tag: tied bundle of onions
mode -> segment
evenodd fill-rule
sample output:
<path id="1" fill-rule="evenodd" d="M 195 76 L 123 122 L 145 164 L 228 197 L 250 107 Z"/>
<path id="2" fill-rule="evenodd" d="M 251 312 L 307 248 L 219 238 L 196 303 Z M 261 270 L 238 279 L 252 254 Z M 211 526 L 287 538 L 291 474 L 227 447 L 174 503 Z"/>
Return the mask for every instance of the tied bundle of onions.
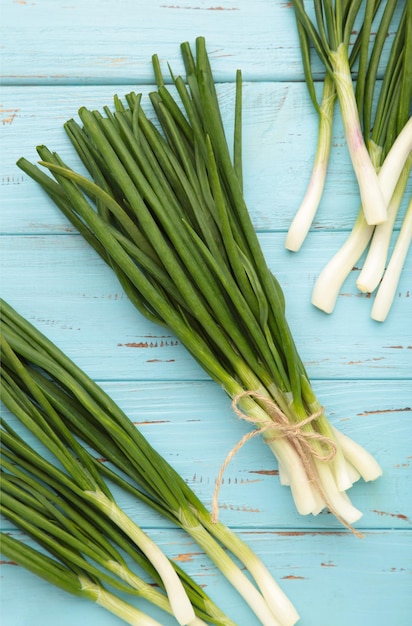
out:
<path id="1" fill-rule="evenodd" d="M 336 100 L 339 100 L 341 116 L 354 169 L 357 176 L 362 204 L 352 230 L 343 245 L 324 267 L 316 280 L 312 295 L 312 303 L 327 314 L 333 311 L 343 282 L 369 246 L 366 258 L 356 283 L 359 291 L 372 293 L 379 287 L 370 316 L 377 321 L 384 321 L 390 310 L 411 239 L 410 226 L 410 207 L 406 210 L 404 221 L 388 269 L 383 280 L 396 218 L 403 200 L 412 164 L 412 119 L 410 115 L 412 96 L 412 72 L 410 60 L 412 52 L 412 6 L 410 2 L 390 0 L 381 7 L 381 0 L 351 1 L 344 6 L 340 1 L 323 0 L 314 2 L 316 23 L 312 22 L 302 0 L 293 0 L 306 81 L 319 117 L 317 150 L 312 175 L 304 198 L 289 228 L 285 245 L 292 251 L 299 250 L 310 228 L 322 196 L 331 149 L 333 116 Z M 311 59 L 311 46 L 324 64 L 326 71 L 321 102 L 317 102 Z M 377 79 L 387 35 L 391 28 L 396 30 L 381 81 Z M 360 20 L 359 34 L 351 48 L 349 41 L 356 19 Z M 358 60 L 355 88 L 350 71 Z M 375 30 L 373 45 L 369 41 Z"/>
<path id="2" fill-rule="evenodd" d="M 171 330 L 203 368 L 227 392 L 238 412 L 253 424 L 277 458 L 283 483 L 289 485 L 299 513 L 316 514 L 328 507 L 343 524 L 350 526 L 362 516 L 348 498 L 347 491 L 361 475 L 367 482 L 380 476 L 381 468 L 366 450 L 333 428 L 313 390 L 288 325 L 283 291 L 266 262 L 243 197 L 241 149 L 241 74 L 237 72 L 233 152 L 228 145 L 204 38 L 197 38 L 195 56 L 186 42 L 181 47 L 187 78 L 171 75 L 179 100 L 165 84 L 156 55 L 153 60 L 158 89 L 149 94 L 154 111 L 153 121 L 144 113 L 140 95 L 130 92 L 123 103 L 116 95 L 114 111 L 106 106 L 103 112 L 79 109 L 82 126 L 72 120 L 64 126 L 91 178 L 84 176 L 67 167 L 58 155 L 43 146 L 38 147 L 41 163 L 54 176 L 54 180 L 39 167 L 22 158 L 18 166 L 39 183 L 72 223 L 114 271 L 132 303 L 146 318 Z"/>

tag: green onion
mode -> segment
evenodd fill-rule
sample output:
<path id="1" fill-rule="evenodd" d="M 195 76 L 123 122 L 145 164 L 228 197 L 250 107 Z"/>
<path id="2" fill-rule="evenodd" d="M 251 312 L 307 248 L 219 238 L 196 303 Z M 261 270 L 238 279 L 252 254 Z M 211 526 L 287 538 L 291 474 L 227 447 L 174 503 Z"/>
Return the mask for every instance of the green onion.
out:
<path id="1" fill-rule="evenodd" d="M 8 426 L 4 432 L 4 442 L 8 445 L 10 461 L 24 468 L 25 456 L 30 460 L 29 470 L 64 498 L 66 519 L 74 521 L 88 536 L 92 535 L 90 510 L 97 508 L 102 515 L 97 523 L 101 530 L 135 559 L 135 549 L 122 542 L 116 524 L 132 542 L 137 532 L 135 526 L 114 504 L 108 493 L 103 477 L 107 478 L 189 533 L 249 604 L 263 625 L 294 624 L 298 618 L 295 610 L 261 561 L 243 541 L 220 522 L 214 524 L 210 514 L 180 476 L 151 446 L 120 409 L 95 383 L 48 340 L 6 303 L 1 301 L 2 340 L 4 349 L 2 356 L 2 399 L 6 406 L 52 450 L 53 446 L 45 434 L 51 428 L 57 445 L 64 450 L 69 462 L 73 462 L 69 447 L 83 460 L 101 488 L 79 491 L 61 471 L 34 453 L 22 440 L 18 440 Z M 232 626 L 232 622 L 218 610 L 207 596 L 174 567 L 201 617 L 216 624 Z M 115 552 L 111 572 L 123 575 L 129 584 L 134 581 Z M 248 568 L 261 590 L 261 594 L 231 557 L 228 550 Z M 81 440 L 96 452 L 96 458 L 79 445 Z M 40 491 L 40 487 L 23 476 L 28 488 Z M 74 515 L 70 502 L 83 512 L 80 519 Z M 41 402 L 44 411 L 38 412 L 33 403 Z M 154 563 L 150 552 L 149 560 L 152 564 L 147 571 L 152 574 Z M 107 569 L 108 547 L 104 544 L 105 560 Z M 146 545 L 144 541 L 138 545 L 141 552 Z M 137 586 L 142 594 L 148 590 Z M 42 497 L 52 498 L 45 491 Z M 98 458 L 104 458 L 107 463 L 101 463 Z M 15 472 L 8 464 L 6 470 Z"/>
<path id="2" fill-rule="evenodd" d="M 1 484 L 1 513 L 31 536 L 42 546 L 70 567 L 80 567 L 83 571 L 108 583 L 123 592 L 140 596 L 172 615 L 173 610 L 167 596 L 142 579 L 128 566 L 119 549 L 127 553 L 137 565 L 145 570 L 160 587 L 164 587 L 162 579 L 152 564 L 131 540 L 129 536 L 117 528 L 113 522 L 96 514 L 96 510 L 70 489 L 54 479 L 59 476 L 54 467 L 26 444 L 6 422 L 2 420 L 2 438 L 3 446 L 1 463 L 2 467 Z M 204 620 L 233 626 L 233 622 L 226 618 L 206 595 L 182 570 L 172 563 L 182 581 L 198 615 Z M 199 618 L 194 624 L 205 623 Z"/>
<path id="3" fill-rule="evenodd" d="M 93 601 L 117 616 L 125 622 L 134 626 L 161 626 L 160 623 L 110 592 L 99 583 L 83 573 L 77 573 L 70 567 L 64 565 L 7 534 L 2 531 L 1 538 L 2 554 L 56 586 L 71 594 Z"/>
<path id="4" fill-rule="evenodd" d="M 252 422 L 278 460 L 284 482 L 289 483 L 298 511 L 307 515 L 328 508 L 349 528 L 362 514 L 348 500 L 346 492 L 357 475 L 352 463 L 347 462 L 321 404 L 315 396 L 286 319 L 284 293 L 268 267 L 243 197 L 240 169 L 240 121 L 235 127 L 235 164 L 229 148 L 204 39 L 197 38 L 195 56 L 186 43 L 181 47 L 187 78 L 172 77 L 180 99 L 175 101 L 159 75 L 159 64 L 154 61 L 158 89 L 149 96 L 154 109 L 150 117 L 144 112 L 139 94 L 126 94 L 124 106 L 116 95 L 114 113 L 79 110 L 82 126 L 72 120 L 65 125 L 70 138 L 90 175 L 90 179 L 67 167 L 56 153 L 41 145 L 38 150 L 42 165 L 53 175 L 53 179 L 22 157 L 17 164 L 44 188 L 55 203 L 115 272 L 128 297 L 141 313 L 172 331 L 201 366 L 224 389 L 241 415 Z M 213 533 L 222 533 L 237 557 L 242 558 L 240 545 L 202 509 L 201 521 Z M 372 461 L 368 477 L 382 473 L 376 463 Z M 286 622 L 297 618 L 285 607 Z M 360 452 L 359 464 L 370 458 Z M 238 73 L 237 99 L 241 95 Z M 239 121 L 239 101 L 235 105 Z"/>
<path id="5" fill-rule="evenodd" d="M 371 313 L 371 317 L 377 321 L 383 322 L 386 318 L 388 314 L 394 298 L 402 269 L 412 240 L 412 199 L 408 205 L 396 243 L 374 301 Z"/>
<path id="6" fill-rule="evenodd" d="M 380 282 L 384 273 L 390 245 L 392 233 L 397 215 L 403 199 L 412 165 L 412 152 L 411 150 L 399 177 L 388 207 L 388 218 L 384 223 L 377 226 L 374 231 L 366 258 L 356 282 L 358 289 L 363 292 L 372 292 L 376 289 Z M 412 117 L 411 119 L 411 128 L 412 126 Z"/>
<path id="7" fill-rule="evenodd" d="M 284 247 L 292 251 L 298 251 L 302 245 L 311 226 L 322 198 L 330 156 L 332 141 L 333 116 L 336 99 L 336 90 L 332 79 L 328 74 L 324 81 L 321 103 L 315 105 L 319 117 L 317 145 L 313 167 L 309 183 L 303 199 L 289 227 Z"/>
<path id="8" fill-rule="evenodd" d="M 180 578 L 168 559 L 159 548 L 119 507 L 86 451 L 80 446 L 10 345 L 7 339 L 7 331 L 4 327 L 1 339 L 2 377 L 1 399 L 27 428 L 39 439 L 61 464 L 66 471 L 65 473 L 42 459 L 21 442 L 13 438 L 19 454 L 25 457 L 25 462 L 38 468 L 52 480 L 60 483 L 86 504 L 90 504 L 103 518 L 111 521 L 116 527 L 124 532 L 152 564 L 162 580 L 174 614 L 178 622 L 183 625 L 195 623 L 195 613 Z M 10 439 L 4 431 L 3 436 L 6 445 Z M 26 394 L 22 394 L 22 389 L 27 389 Z M 11 460 L 15 459 L 12 449 Z M 27 393 L 31 396 L 29 400 Z"/>
<path id="9" fill-rule="evenodd" d="M 328 262 L 324 267 L 317 278 L 312 293 L 312 304 L 327 313 L 331 313 L 335 307 L 340 288 L 350 272 L 367 247 L 374 232 L 374 227 L 367 224 L 361 208 L 353 228 L 343 245 Z M 378 176 L 383 188 L 387 194 L 388 202 L 389 228 L 393 225 L 399 206 L 402 200 L 412 163 L 411 159 L 412 141 L 412 119 L 405 126 L 397 138 L 379 170 Z M 379 257 L 375 259 L 372 270 L 374 277 L 379 274 L 386 259 L 386 255 L 379 249 Z M 378 169 L 381 158 L 382 150 L 377 147 L 371 153 Z M 386 231 L 386 222 L 375 228 Z M 384 245 L 388 245 L 386 237 Z"/>
<path id="10" fill-rule="evenodd" d="M 377 0 L 369 0 L 365 4 L 360 33 L 353 46 L 349 60 L 351 66 L 358 55 L 359 61 L 357 72 L 356 99 L 364 140 L 377 175 L 387 209 L 387 219 L 375 227 L 369 223 L 362 205 L 352 230 L 344 244 L 322 270 L 316 281 L 312 295 L 312 304 L 329 314 L 333 311 L 342 284 L 370 243 L 370 248 L 357 282 L 358 289 L 365 292 L 372 292 L 377 286 L 383 275 L 394 224 L 405 190 L 411 166 L 410 157 L 412 146 L 409 113 L 412 90 L 410 76 L 410 58 L 412 11 L 409 2 L 403 7 L 382 80 L 376 81 L 383 49 L 389 28 L 395 28 L 395 9 L 399 7 L 397 0 L 385 3 L 383 12 L 377 13 L 381 3 Z M 300 2 L 295 5 L 306 77 L 311 95 L 314 90 L 309 58 L 309 39 L 313 41 L 314 48 L 319 52 L 320 41 L 314 41 L 314 26 L 302 12 L 303 8 Z M 301 219 L 303 227 L 305 216 L 299 211 L 293 223 L 291 238 L 298 227 Z M 353 18 L 357 2 L 348 5 L 346 19 Z M 376 30 L 373 45 L 369 41 L 372 27 Z M 327 17 L 330 33 L 337 13 L 334 18 Z M 322 3 L 318 3 L 316 15 L 320 21 Z M 325 9 L 331 10 L 330 3 L 324 3 L 324 16 L 330 15 Z M 303 239 L 298 244 L 287 246 L 297 250 Z M 324 81 L 330 80 L 331 73 L 327 71 Z M 379 22 L 375 28 L 374 21 L 378 15 Z M 304 227 L 302 231 L 305 237 L 308 228 Z M 336 12 L 339 6 L 335 3 Z"/>
<path id="11" fill-rule="evenodd" d="M 319 0 L 315 2 L 315 23 L 310 19 L 302 0 L 292 0 L 296 16 L 301 26 L 324 65 L 327 73 L 332 78 L 340 108 L 348 148 L 357 180 L 365 218 L 368 224 L 379 224 L 387 219 L 387 207 L 379 181 L 364 139 L 352 77 L 349 50 L 350 35 L 362 4 L 361 0 L 353 0 L 345 4 L 339 0 Z M 367 43 L 368 33 L 374 12 L 374 0 L 366 3 L 364 29 L 364 39 Z"/>
<path id="12" fill-rule="evenodd" d="M 331 73 L 326 72 L 323 82 L 323 90 L 320 104 L 318 101 L 315 86 L 315 80 L 312 69 L 310 39 L 305 29 L 296 14 L 296 20 L 306 84 L 319 119 L 317 144 L 312 172 L 304 197 L 289 227 L 284 247 L 292 251 L 298 251 L 303 243 L 315 217 L 323 192 L 326 180 L 332 145 L 332 131 L 336 100 L 336 88 Z M 379 8 L 382 0 L 373 0 L 366 5 L 363 24 L 355 41 L 351 47 L 349 61 L 351 69 L 359 56 L 358 77 L 355 94 L 359 112 L 361 114 L 364 91 L 359 87 L 364 84 L 367 67 L 367 55 L 372 24 L 372 20 Z M 351 13 L 347 13 L 345 18 L 350 17 Z"/>
<path id="13" fill-rule="evenodd" d="M 383 275 L 388 255 L 390 241 L 395 221 L 404 193 L 412 163 L 412 143 L 404 139 L 405 143 L 401 144 L 400 139 L 412 125 L 412 119 L 410 115 L 410 107 L 412 100 L 412 73 L 410 60 L 412 52 L 412 7 L 410 3 L 406 3 L 403 14 L 403 19 L 396 38 L 400 40 L 403 34 L 403 45 L 396 48 L 398 59 L 393 64 L 389 63 L 388 76 L 387 81 L 392 85 L 391 100 L 386 108 L 392 106 L 393 112 L 389 120 L 385 120 L 387 130 L 386 144 L 390 144 L 394 136 L 400 158 L 406 162 L 401 174 L 396 168 L 392 173 L 392 182 L 388 185 L 393 192 L 391 205 L 388 209 L 388 219 L 382 224 L 375 228 L 368 253 L 357 281 L 358 288 L 364 292 L 373 292 L 378 285 Z M 393 78 L 393 73 L 400 75 L 396 83 Z M 372 141 L 377 132 L 374 128 L 372 135 Z M 391 65 L 395 65 L 395 72 L 394 72 Z M 394 100 L 397 105 L 393 105 Z"/>
<path id="14" fill-rule="evenodd" d="M 84 503 L 80 502 L 82 508 L 76 510 L 71 503 L 60 493 L 44 486 L 37 480 L 18 468 L 19 456 L 9 450 L 6 455 L 14 459 L 12 463 L 4 459 L 2 463 L 3 469 L 1 479 L 2 490 L 1 497 L 1 513 L 7 518 L 37 541 L 43 547 L 64 563 L 73 568 L 80 568 L 89 575 L 102 580 L 121 591 L 143 597 L 155 605 L 172 614 L 173 612 L 167 597 L 142 579 L 128 567 L 123 557 L 106 538 L 104 533 L 96 535 L 99 521 L 95 511 L 91 510 L 90 522 L 86 517 Z M 7 435 L 16 436 L 7 424 Z M 138 562 L 143 564 L 142 553 L 138 553 Z M 110 528 L 110 533 L 115 534 L 115 528 Z M 122 535 L 118 535 L 122 544 Z"/>

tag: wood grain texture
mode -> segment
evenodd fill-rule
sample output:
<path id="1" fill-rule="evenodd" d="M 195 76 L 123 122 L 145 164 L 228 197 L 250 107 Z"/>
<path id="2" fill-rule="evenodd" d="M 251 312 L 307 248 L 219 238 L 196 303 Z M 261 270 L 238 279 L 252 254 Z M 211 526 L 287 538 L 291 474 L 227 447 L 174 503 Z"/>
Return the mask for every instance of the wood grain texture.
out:
<path id="1" fill-rule="evenodd" d="M 324 532 L 297 532 L 264 530 L 239 533 L 277 575 L 279 583 L 295 604 L 301 607 L 301 626 L 344 626 L 350 623 L 358 625 L 371 623 L 410 626 L 410 532 L 372 531 L 361 541 L 347 535 Z M 3 623 L 24 626 L 33 624 L 45 626 L 71 626 L 75 624 L 90 624 L 102 626 L 119 626 L 122 622 L 91 603 L 70 597 L 59 590 L 53 590 L 43 581 L 34 580 L 32 575 L 6 560 L 1 563 L 4 588 L 0 613 Z M 250 626 L 256 622 L 248 607 L 232 590 L 194 543 L 177 530 L 150 529 L 150 535 L 170 557 L 174 559 L 202 584 L 211 597 L 239 624 Z M 157 617 L 163 626 L 174 626 L 176 622 L 148 606 L 148 612 Z M 143 610 L 148 604 L 142 601 L 140 606 Z M 12 602 L 13 612 L 8 608 Z"/>
<path id="2" fill-rule="evenodd" d="M 369 319 L 373 296 L 359 294 L 355 284 L 362 258 L 344 283 L 334 313 L 328 317 L 309 304 L 312 287 L 321 268 L 345 240 L 359 208 L 359 199 L 339 116 L 335 119 L 332 158 L 324 197 L 306 243 L 297 255 L 284 250 L 285 234 L 309 179 L 315 144 L 317 120 L 304 83 L 291 3 L 279 0 L 159 0 L 41 1 L 3 0 L 1 22 L 0 178 L 1 182 L 0 294 L 60 347 L 117 401 L 137 427 L 179 472 L 206 505 L 210 506 L 217 472 L 226 455 L 250 427 L 235 416 L 223 391 L 211 381 L 173 335 L 141 318 L 127 299 L 113 274 L 76 233 L 36 185 L 15 166 L 20 155 L 36 161 L 36 145 L 45 144 L 77 168 L 78 164 L 62 126 L 82 105 L 99 108 L 131 90 L 142 91 L 145 100 L 154 83 L 150 57 L 155 52 L 177 72 L 182 71 L 178 44 L 206 35 L 227 132 L 232 133 L 235 70 L 241 67 L 244 78 L 244 147 L 245 197 L 268 263 L 285 291 L 289 324 L 316 391 L 333 424 L 368 448 L 383 466 L 384 476 L 373 484 L 358 482 L 351 491 L 353 501 L 364 513 L 357 525 L 365 534 L 361 541 L 340 527 L 329 513 L 304 518 L 296 513 L 288 489 L 279 485 L 277 462 L 257 437 L 237 454 L 225 472 L 219 501 L 221 520 L 240 533 L 264 561 L 300 611 L 302 626 L 409 626 L 412 609 L 411 579 L 412 569 L 412 257 L 408 256 L 392 311 L 383 325 Z M 119 620 L 97 607 L 68 596 L 3 558 L 0 564 L 0 624 L 7 626 L 121 625 Z M 239 626 L 257 626 L 257 620 L 191 539 L 125 494 L 115 491 L 120 503 L 179 564 L 195 578 Z M 3 518 L 0 528 L 29 541 Z M 147 607 L 166 626 L 176 622 Z M 386 45 L 390 45 L 395 32 L 389 32 Z M 398 230 L 406 202 L 395 225 Z"/>
<path id="3" fill-rule="evenodd" d="M 4 87 L 2 91 L 0 138 L 3 149 L 0 155 L 1 188 L 3 201 L 9 208 L 2 216 L 2 232 L 14 234 L 65 233 L 73 230 L 34 182 L 26 177 L 16 165 L 16 160 L 23 156 L 33 161 L 39 160 L 35 147 L 42 144 L 59 153 L 69 165 L 81 170 L 81 165 L 63 129 L 63 124 L 69 119 L 76 118 L 80 106 L 100 109 L 106 105 L 112 106 L 114 92 L 122 98 L 133 89 L 143 94 L 143 105 L 150 116 L 152 109 L 147 97 L 152 86 L 140 85 L 137 89 L 120 83 L 114 87 L 61 86 L 58 90 L 50 86 L 22 86 Z M 317 117 L 304 84 L 287 82 L 255 82 L 243 84 L 243 130 L 245 186 L 245 196 L 255 228 L 260 231 L 286 231 L 305 192 L 310 176 L 316 144 Z M 325 191 L 311 230 L 351 230 L 359 208 L 359 195 L 344 136 L 341 120 L 337 114 L 334 126 L 333 145 Z M 234 85 L 230 82 L 218 85 L 217 89 L 229 142 L 233 132 Z M 406 206 L 405 200 L 397 220 L 398 227 Z M 412 193 L 412 183 L 409 179 L 407 192 Z"/>
<path id="4" fill-rule="evenodd" d="M 211 381 L 99 381 L 100 385 L 119 405 L 148 440 L 184 478 L 207 506 L 211 504 L 216 476 L 227 453 L 249 429 L 248 425 L 237 418 L 232 411 L 229 400 L 220 388 Z M 412 485 L 407 481 L 411 466 L 409 435 L 411 416 L 409 381 L 322 381 L 315 382 L 315 390 L 327 409 L 331 422 L 344 433 L 354 437 L 372 453 L 383 467 L 384 475 L 380 480 L 369 484 L 359 481 L 352 489 L 354 503 L 364 512 L 357 528 L 386 530 L 392 528 L 407 530 L 412 528 Z M 326 512 L 316 517 L 299 516 L 294 509 L 289 490 L 279 484 L 277 463 L 269 449 L 256 437 L 236 455 L 224 474 L 220 498 L 220 518 L 232 528 L 263 530 L 270 528 L 277 530 L 297 529 L 308 532 L 323 529 L 342 530 L 335 519 Z M 145 527 L 165 527 L 165 520 L 114 487 L 114 492 L 120 503 L 130 515 L 136 514 Z M 16 420 L 10 417 L 12 427 L 27 436 Z M 379 434 L 390 419 L 391 426 L 384 439 Z M 43 449 L 31 436 L 31 441 L 36 450 Z M 9 523 L 3 519 L 2 526 L 7 528 Z"/>
<path id="5" fill-rule="evenodd" d="M 172 63 L 176 71 L 183 71 L 178 47 L 182 41 L 193 41 L 200 34 L 207 38 L 217 82 L 231 80 L 236 69 L 242 68 L 246 80 L 273 81 L 302 80 L 303 74 L 294 17 L 290 2 L 286 0 L 218 0 L 150 0 L 150 6 L 146 0 L 117 0 L 115 6 L 111 0 L 92 1 L 86 4 L 79 0 L 69 2 L 17 0 L 5 0 L 2 7 L 3 79 L 5 83 L 44 84 L 129 84 L 154 82 L 150 61 L 152 53 L 158 52 L 161 58 Z M 394 39 L 393 29 L 388 35 L 386 46 Z M 357 37 L 356 24 L 351 38 Z M 321 76 L 320 62 L 316 67 Z"/>
<path id="6" fill-rule="evenodd" d="M 93 377 L 106 378 L 118 377 L 144 379 L 204 379 L 205 375 L 173 335 L 143 318 L 128 301 L 115 276 L 91 248 L 78 235 L 4 236 L 0 255 L 3 263 L 3 274 L 9 276 L 3 287 L 3 297 L 54 340 L 72 358 Z M 359 270 L 354 269 L 343 286 L 333 315 L 328 316 L 310 305 L 311 290 L 316 276 L 333 252 L 343 243 L 345 235 L 339 232 L 334 233 L 318 232 L 298 255 L 286 251 L 283 246 L 284 233 L 261 233 L 260 240 L 269 265 L 277 276 L 285 292 L 289 322 L 302 357 L 312 378 L 375 378 L 410 379 L 412 356 L 410 325 L 412 310 L 411 284 L 412 268 L 408 262 L 402 275 L 397 296 L 390 315 L 383 325 L 369 318 L 372 299 L 358 293 L 355 282 Z"/>

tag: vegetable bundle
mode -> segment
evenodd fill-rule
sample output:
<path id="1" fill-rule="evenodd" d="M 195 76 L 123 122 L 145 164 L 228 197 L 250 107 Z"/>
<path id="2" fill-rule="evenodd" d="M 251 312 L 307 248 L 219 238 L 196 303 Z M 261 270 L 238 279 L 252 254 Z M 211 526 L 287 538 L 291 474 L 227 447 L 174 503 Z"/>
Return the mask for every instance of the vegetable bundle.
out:
<path id="1" fill-rule="evenodd" d="M 139 94 L 129 93 L 123 102 L 115 95 L 114 110 L 91 111 L 83 107 L 78 111 L 82 126 L 72 119 L 65 124 L 67 133 L 90 177 L 82 175 L 67 167 L 58 155 L 44 146 L 37 147 L 42 165 L 55 177 L 23 158 L 18 161 L 19 167 L 38 182 L 99 255 L 111 266 L 132 303 L 147 318 L 170 329 L 204 369 L 232 399 L 236 410 L 252 422 L 277 458 L 282 482 L 290 486 L 299 513 L 316 514 L 328 507 L 342 523 L 350 527 L 362 514 L 352 505 L 346 493 L 356 479 L 374 480 L 382 473 L 377 463 L 364 449 L 332 427 L 311 386 L 287 322 L 283 291 L 266 263 L 242 194 L 241 125 L 241 74 L 237 73 L 233 148 L 229 148 L 204 38 L 197 38 L 195 56 L 186 42 L 181 47 L 187 79 L 171 74 L 173 90 L 166 86 L 156 55 L 152 59 L 158 88 L 149 95 L 154 114 L 146 115 Z"/>
<path id="2" fill-rule="evenodd" d="M 264 626 L 292 626 L 298 619 L 297 612 L 264 565 L 248 545 L 222 523 L 213 523 L 211 515 L 183 479 L 150 444 L 108 395 L 49 340 L 5 302 L 0 300 L 1 326 L 1 400 L 18 419 L 54 457 L 51 463 L 27 444 L 6 421 L 2 419 L 2 479 L 1 512 L 56 557 L 56 561 L 6 536 L 2 546 L 3 553 L 67 591 L 99 601 L 129 623 L 154 626 L 153 620 L 115 597 L 104 585 L 142 597 L 175 616 L 179 624 L 198 626 L 206 622 L 222 626 L 236 626 L 185 572 L 169 561 L 152 540 L 119 508 L 107 484 L 112 482 L 187 532 L 210 558 L 249 605 Z M 166 593 L 159 593 L 127 566 L 123 553 L 145 570 Z M 243 565 L 241 570 L 230 553 Z M 242 570 L 247 569 L 255 584 Z"/>
<path id="3" fill-rule="evenodd" d="M 61 388 L 57 389 L 57 378 L 53 378 L 53 372 L 65 373 L 59 363 L 47 351 L 48 345 L 7 303 L 1 302 L 1 399 L 25 427 L 33 433 L 52 457 L 52 462 L 29 446 L 2 418 L 1 438 L 2 442 L 0 510 L 3 515 L 25 531 L 54 556 L 59 557 L 56 561 L 2 533 L 2 551 L 37 574 L 72 593 L 85 596 L 101 604 L 130 624 L 159 624 L 103 588 L 102 581 L 122 591 L 140 596 L 175 616 L 179 624 L 205 625 L 203 620 L 196 617 L 192 602 L 203 617 L 214 619 L 220 624 L 232 624 L 193 582 L 175 567 L 152 540 L 120 509 L 101 473 L 96 461 L 74 437 L 60 408 L 54 402 L 53 391 L 73 417 L 70 399 Z M 127 565 L 116 544 L 145 569 L 167 593 L 163 595 L 134 573 Z M 77 391 L 86 403 L 87 392 L 77 384 Z M 35 350 L 36 371 L 28 360 Z M 67 378 L 58 382 L 69 384 L 74 382 Z"/>
<path id="4" fill-rule="evenodd" d="M 403 199 L 412 163 L 412 119 L 410 115 L 412 99 L 412 71 L 410 62 L 412 50 L 412 4 L 403 0 L 390 0 L 384 4 L 379 0 L 354 0 L 344 3 L 339 0 L 316 0 L 314 4 L 315 20 L 311 20 L 302 0 L 293 0 L 307 86 L 319 118 L 317 149 L 312 174 L 305 196 L 290 226 L 285 243 L 287 249 L 297 251 L 303 243 L 317 210 L 323 191 L 331 148 L 333 120 L 336 100 L 339 105 L 349 152 L 358 182 L 362 205 L 352 231 L 343 245 L 322 270 L 313 288 L 312 303 L 325 312 L 331 313 L 344 280 L 370 244 L 364 264 L 356 283 L 361 292 L 373 292 L 378 288 L 370 316 L 377 321 L 384 321 L 390 310 L 411 239 L 411 202 L 407 208 L 404 219 L 391 259 L 385 272 L 394 224 Z M 322 60 L 325 70 L 322 98 L 318 103 L 312 67 L 312 51 Z M 382 68 L 382 54 L 387 36 L 391 29 L 395 31 L 386 66 Z M 359 33 L 351 47 L 349 42 L 355 27 Z M 383 80 L 377 80 L 378 72 L 383 70 Z M 356 88 L 353 82 L 356 70 Z"/>

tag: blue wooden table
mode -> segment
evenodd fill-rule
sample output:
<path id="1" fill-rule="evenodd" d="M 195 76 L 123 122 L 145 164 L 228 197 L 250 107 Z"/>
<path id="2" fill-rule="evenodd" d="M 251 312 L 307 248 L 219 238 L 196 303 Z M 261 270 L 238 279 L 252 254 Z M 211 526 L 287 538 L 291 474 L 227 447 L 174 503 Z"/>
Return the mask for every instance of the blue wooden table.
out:
<path id="1" fill-rule="evenodd" d="M 281 0 L 66 0 L 2 0 L 1 19 L 1 295 L 68 354 L 114 398 L 157 449 L 176 468 L 208 507 L 211 503 L 215 480 L 226 454 L 249 428 L 234 415 L 223 391 L 210 380 L 173 336 L 142 318 L 130 304 L 115 277 L 36 186 L 14 164 L 21 155 L 36 161 L 35 145 L 44 144 L 57 151 L 70 164 L 78 164 L 61 125 L 83 105 L 99 108 L 134 88 L 146 95 L 153 85 L 151 57 L 154 52 L 177 73 L 183 71 L 178 44 L 205 35 L 226 125 L 232 126 L 235 70 L 241 67 L 244 79 L 244 176 L 246 200 L 269 264 L 284 288 L 289 322 L 315 389 L 332 422 L 368 449 L 383 467 L 383 476 L 373 484 L 358 482 L 351 490 L 353 502 L 364 514 L 356 526 L 365 536 L 358 540 L 325 512 L 314 518 L 297 515 L 288 489 L 279 485 L 276 461 L 257 437 L 241 450 L 226 470 L 220 496 L 220 518 L 242 536 L 261 557 L 299 610 L 302 626 L 409 626 L 412 622 L 412 257 L 407 259 L 392 310 L 383 325 L 370 319 L 371 297 L 356 291 L 355 280 L 362 264 L 354 268 L 342 287 L 334 313 L 328 316 L 310 305 L 311 291 L 318 272 L 345 240 L 359 208 L 359 198 L 339 118 L 335 122 L 332 158 L 324 197 L 307 241 L 297 255 L 284 249 L 285 233 L 303 195 L 309 177 L 316 140 L 317 120 L 304 83 L 291 3 Z M 114 626 L 121 621 L 98 607 L 65 594 L 5 559 L 1 560 L 1 626 L 65 626 L 76 624 Z M 119 493 L 120 503 L 177 563 L 187 570 L 240 626 L 255 626 L 257 620 L 190 538 L 131 499 Z M 175 622 L 147 606 L 147 611 L 167 626 Z M 2 519 L 2 529 L 27 541 L 10 523 Z"/>

